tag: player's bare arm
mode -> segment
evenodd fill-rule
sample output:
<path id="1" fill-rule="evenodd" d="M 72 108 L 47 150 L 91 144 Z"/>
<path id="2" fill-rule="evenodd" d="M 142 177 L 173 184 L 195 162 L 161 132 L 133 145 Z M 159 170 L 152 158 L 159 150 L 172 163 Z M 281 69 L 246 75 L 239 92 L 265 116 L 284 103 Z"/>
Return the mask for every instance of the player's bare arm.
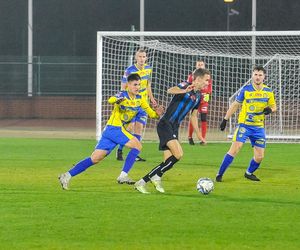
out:
<path id="1" fill-rule="evenodd" d="M 226 113 L 226 114 L 220 125 L 220 130 L 223 131 L 225 130 L 228 119 L 240 108 L 242 104 L 236 101 L 234 101 L 230 106 Z"/>
<path id="2" fill-rule="evenodd" d="M 177 86 L 172 87 L 167 90 L 167 93 L 170 94 L 182 94 L 187 93 L 193 90 L 194 89 L 194 85 L 189 85 L 186 89 L 182 89 Z"/>
<path id="3" fill-rule="evenodd" d="M 157 119 L 164 113 L 164 109 L 163 106 L 158 106 L 153 110 L 146 101 L 142 100 L 141 106 L 149 116 L 151 118 Z"/>
<path id="4" fill-rule="evenodd" d="M 149 80 L 148 82 L 147 89 L 148 95 L 150 99 L 150 101 L 153 107 L 157 106 L 157 103 L 153 95 L 151 86 L 151 82 Z"/>
<path id="5" fill-rule="evenodd" d="M 203 139 L 202 134 L 201 136 L 201 131 L 199 130 L 198 117 L 198 110 L 196 109 L 194 109 L 191 114 L 190 120 L 196 134 L 199 140 L 202 141 Z"/>
<path id="6" fill-rule="evenodd" d="M 230 106 L 226 113 L 226 114 L 224 118 L 224 119 L 228 120 L 241 106 L 242 104 L 236 101 L 234 101 Z"/>

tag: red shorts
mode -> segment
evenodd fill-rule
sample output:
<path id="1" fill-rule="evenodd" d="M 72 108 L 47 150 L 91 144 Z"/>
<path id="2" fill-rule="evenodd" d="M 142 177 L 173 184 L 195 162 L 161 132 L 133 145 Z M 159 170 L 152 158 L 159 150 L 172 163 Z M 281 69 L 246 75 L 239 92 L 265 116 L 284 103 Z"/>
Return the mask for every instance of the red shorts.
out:
<path id="1" fill-rule="evenodd" d="M 208 102 L 201 102 L 199 107 L 198 110 L 199 113 L 203 113 L 207 114 L 208 112 Z"/>

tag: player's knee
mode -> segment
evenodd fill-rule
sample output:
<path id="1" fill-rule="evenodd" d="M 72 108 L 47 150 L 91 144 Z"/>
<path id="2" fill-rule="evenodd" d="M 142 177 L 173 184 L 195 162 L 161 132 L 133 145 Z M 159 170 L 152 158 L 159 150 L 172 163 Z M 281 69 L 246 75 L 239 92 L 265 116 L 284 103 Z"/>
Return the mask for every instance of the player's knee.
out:
<path id="1" fill-rule="evenodd" d="M 180 160 L 183 156 L 183 152 L 177 152 L 173 154 L 175 156 L 177 160 Z"/>
<path id="2" fill-rule="evenodd" d="M 258 154 L 260 155 L 256 155 L 254 156 L 254 160 L 259 163 L 262 162 L 262 161 L 264 157 L 264 155 L 262 154 Z"/>
<path id="3" fill-rule="evenodd" d="M 142 150 L 142 145 L 138 140 L 135 144 L 134 148 L 135 148 L 140 151 Z"/>
<path id="4" fill-rule="evenodd" d="M 227 153 L 234 157 L 237 155 L 241 148 L 242 148 L 243 144 L 238 144 L 234 143 L 236 144 L 232 145 L 230 149 Z"/>
<path id="5" fill-rule="evenodd" d="M 100 157 L 96 155 L 92 155 L 91 158 L 92 162 L 95 164 L 99 163 L 103 158 Z"/>
<path id="6" fill-rule="evenodd" d="M 104 156 L 102 154 L 96 153 L 95 152 L 91 155 L 91 159 L 94 164 L 96 164 L 100 162 L 102 159 L 103 161 Z"/>

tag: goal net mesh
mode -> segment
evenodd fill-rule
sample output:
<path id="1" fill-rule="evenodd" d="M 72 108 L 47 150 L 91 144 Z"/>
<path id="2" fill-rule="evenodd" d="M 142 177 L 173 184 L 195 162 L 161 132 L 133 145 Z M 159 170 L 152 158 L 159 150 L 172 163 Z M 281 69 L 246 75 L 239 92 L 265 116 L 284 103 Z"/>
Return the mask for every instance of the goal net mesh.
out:
<path id="1" fill-rule="evenodd" d="M 270 139 L 274 141 L 300 141 L 300 126 L 299 122 L 300 106 L 300 88 L 299 83 L 300 75 L 300 35 L 270 34 L 259 34 L 255 36 L 255 43 L 253 43 L 253 36 L 248 31 L 243 35 L 223 35 L 219 33 L 213 34 L 198 33 L 185 35 L 159 32 L 157 35 L 153 32 L 138 34 L 129 32 L 118 35 L 112 34 L 103 35 L 99 31 L 98 36 L 98 44 L 97 63 L 98 67 L 97 96 L 102 95 L 97 104 L 101 106 L 97 114 L 98 126 L 98 137 L 105 126 L 113 106 L 107 103 L 107 99 L 119 91 L 121 84 L 121 78 L 125 69 L 134 62 L 134 54 L 140 48 L 146 49 L 148 58 L 147 63 L 152 66 L 153 70 L 151 81 L 153 94 L 158 103 L 166 107 L 173 96 L 167 94 L 167 89 L 187 79 L 187 77 L 194 69 L 197 59 L 204 60 L 207 68 L 211 71 L 213 83 L 213 92 L 209 104 L 207 141 L 226 141 L 232 134 L 237 124 L 237 115 L 233 116 L 226 131 L 221 133 L 219 126 L 229 106 L 242 86 L 251 80 L 253 64 L 264 66 L 267 72 L 266 84 L 274 90 L 278 111 L 266 118 L 266 131 Z M 157 121 L 149 118 L 144 134 L 143 140 L 157 140 L 156 129 Z M 187 140 L 188 116 L 181 124 L 179 133 L 181 141 Z"/>

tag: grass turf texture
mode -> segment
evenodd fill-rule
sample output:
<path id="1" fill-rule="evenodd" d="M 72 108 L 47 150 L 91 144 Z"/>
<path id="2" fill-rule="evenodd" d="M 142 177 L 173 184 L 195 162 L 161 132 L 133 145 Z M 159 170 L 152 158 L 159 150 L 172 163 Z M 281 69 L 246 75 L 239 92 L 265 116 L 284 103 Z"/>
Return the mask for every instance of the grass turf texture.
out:
<path id="1" fill-rule="evenodd" d="M 199 177 L 214 177 L 226 151 L 230 144 L 208 144 L 206 147 L 183 145 L 185 156 L 164 178 L 165 194 L 156 193 L 152 185 L 148 184 L 150 195 L 144 195 L 134 191 L 132 186 L 116 184 L 116 179 L 121 169 L 122 163 L 115 160 L 115 152 L 101 163 L 91 168 L 71 181 L 70 191 L 62 191 L 57 179 L 58 174 L 66 171 L 74 163 L 89 155 L 94 147 L 96 141 L 90 140 L 20 139 L 0 139 L 1 152 L 0 173 L 0 232 L 0 249 L 299 249 L 300 217 L 300 196 L 299 183 L 300 169 L 300 144 L 268 144 L 265 160 L 256 174 L 262 182 L 251 182 L 242 176 L 252 156 L 251 146 L 247 143 L 225 175 L 223 183 L 215 183 L 215 190 L 207 196 L 199 194 L 196 190 L 196 183 Z M 141 156 L 146 157 L 147 162 L 137 162 L 131 171 L 130 177 L 138 179 L 160 162 L 162 157 L 155 143 L 145 144 Z"/>

